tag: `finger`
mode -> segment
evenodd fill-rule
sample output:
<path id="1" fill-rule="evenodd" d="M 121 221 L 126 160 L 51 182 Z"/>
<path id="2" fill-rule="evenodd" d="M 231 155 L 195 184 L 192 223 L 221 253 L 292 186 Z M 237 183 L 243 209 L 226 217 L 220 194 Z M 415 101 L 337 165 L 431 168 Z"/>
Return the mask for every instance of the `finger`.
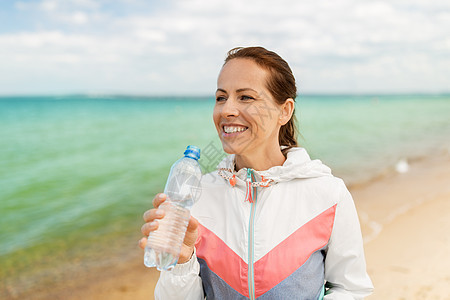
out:
<path id="1" fill-rule="evenodd" d="M 167 196 L 163 193 L 158 193 L 154 198 L 152 202 L 154 208 L 160 207 L 159 206 L 162 202 L 166 200 Z"/>
<path id="2" fill-rule="evenodd" d="M 156 230 L 159 226 L 158 220 L 157 222 L 156 220 L 149 223 L 145 223 L 141 228 L 141 232 L 143 235 L 148 236 L 150 233 L 151 232 Z"/>
<path id="3" fill-rule="evenodd" d="M 197 229 L 199 224 L 198 220 L 197 220 L 193 217 L 191 216 L 189 220 L 188 226 L 187 229 L 188 232 L 195 232 Z"/>
<path id="4" fill-rule="evenodd" d="M 164 217 L 165 215 L 165 211 L 162 209 L 152 209 L 148 210 L 144 213 L 143 218 L 146 223 L 154 221 L 156 219 L 160 219 Z"/>
<path id="5" fill-rule="evenodd" d="M 144 237 L 140 239 L 138 243 L 139 247 L 143 249 L 145 249 L 145 247 L 147 243 L 147 239 L 148 238 Z"/>
<path id="6" fill-rule="evenodd" d="M 191 248 L 193 248 L 198 237 L 198 227 L 199 223 L 195 218 L 191 217 L 190 218 L 185 236 L 183 243 L 188 247 Z"/>

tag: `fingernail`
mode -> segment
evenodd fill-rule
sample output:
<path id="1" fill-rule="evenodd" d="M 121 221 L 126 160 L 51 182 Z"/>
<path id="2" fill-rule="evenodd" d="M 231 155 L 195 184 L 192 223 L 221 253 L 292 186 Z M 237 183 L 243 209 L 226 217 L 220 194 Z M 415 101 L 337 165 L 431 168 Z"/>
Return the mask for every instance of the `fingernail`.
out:
<path id="1" fill-rule="evenodd" d="M 162 199 L 166 197 L 166 195 L 162 193 L 162 194 L 159 195 L 159 199 Z"/>
<path id="2" fill-rule="evenodd" d="M 156 211 L 156 216 L 160 217 L 163 216 L 164 212 L 163 210 L 159 209 Z"/>
<path id="3" fill-rule="evenodd" d="M 156 227 L 157 225 L 157 223 L 158 222 L 154 221 L 150 223 L 151 228 L 152 227 Z"/>

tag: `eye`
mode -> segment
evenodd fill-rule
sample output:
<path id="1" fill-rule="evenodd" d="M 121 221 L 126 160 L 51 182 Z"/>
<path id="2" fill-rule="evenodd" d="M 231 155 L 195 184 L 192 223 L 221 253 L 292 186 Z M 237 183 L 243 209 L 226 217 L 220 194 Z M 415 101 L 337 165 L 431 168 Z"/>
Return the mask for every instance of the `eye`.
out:
<path id="1" fill-rule="evenodd" d="M 243 94 L 240 98 L 240 99 L 245 101 L 246 100 L 254 100 L 256 99 L 250 96 L 244 95 Z"/>
<path id="2" fill-rule="evenodd" d="M 217 96 L 216 98 L 216 102 L 221 102 L 226 100 L 226 97 L 224 96 Z"/>

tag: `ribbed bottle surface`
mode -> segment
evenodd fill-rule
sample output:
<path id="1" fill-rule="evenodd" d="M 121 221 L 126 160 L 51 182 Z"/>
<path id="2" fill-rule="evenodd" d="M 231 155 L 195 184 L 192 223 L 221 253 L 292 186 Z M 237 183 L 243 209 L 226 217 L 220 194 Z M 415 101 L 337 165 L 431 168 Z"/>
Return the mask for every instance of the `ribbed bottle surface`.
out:
<path id="1" fill-rule="evenodd" d="M 157 267 L 158 270 L 171 270 L 176 265 L 184 238 L 189 220 L 190 214 L 189 210 L 174 204 L 169 200 L 160 205 L 159 208 L 165 210 L 165 215 L 163 219 L 158 220 L 159 224 L 158 230 L 151 232 L 145 251 L 144 264 L 148 267 Z"/>

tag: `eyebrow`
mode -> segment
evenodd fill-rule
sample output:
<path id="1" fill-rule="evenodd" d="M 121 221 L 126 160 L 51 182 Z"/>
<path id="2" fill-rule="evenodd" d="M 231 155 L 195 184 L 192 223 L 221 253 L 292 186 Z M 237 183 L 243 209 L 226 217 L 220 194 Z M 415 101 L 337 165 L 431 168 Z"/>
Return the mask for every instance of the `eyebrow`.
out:
<path id="1" fill-rule="evenodd" d="M 237 89 L 236 92 L 238 93 L 246 91 L 252 91 L 256 93 L 257 93 L 254 89 L 248 88 L 239 88 L 241 89 Z M 223 89 L 219 88 L 215 91 L 217 92 L 221 92 L 226 93 L 228 92 Z"/>
<path id="2" fill-rule="evenodd" d="M 238 92 L 248 91 L 252 91 L 256 93 L 258 93 L 256 91 L 250 88 L 242 88 L 235 91 L 237 92 L 240 93 Z"/>

